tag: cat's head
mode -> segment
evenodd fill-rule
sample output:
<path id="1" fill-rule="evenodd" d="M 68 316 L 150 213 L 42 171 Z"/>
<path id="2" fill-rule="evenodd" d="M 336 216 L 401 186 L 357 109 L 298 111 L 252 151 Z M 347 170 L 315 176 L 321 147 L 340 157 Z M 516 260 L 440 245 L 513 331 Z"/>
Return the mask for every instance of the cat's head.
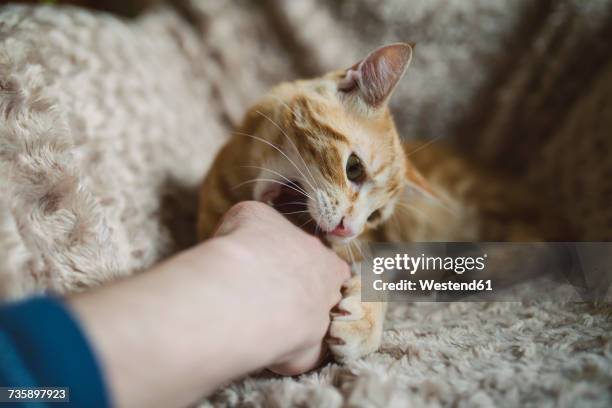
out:
<path id="1" fill-rule="evenodd" d="M 258 172 L 253 192 L 254 199 L 272 204 L 279 210 L 311 231 L 324 235 L 332 243 L 347 243 L 367 229 L 378 225 L 389 217 L 399 196 L 412 176 L 418 178 L 407 162 L 387 103 L 393 91 L 404 74 L 411 60 L 413 46 L 401 43 L 379 48 L 348 69 L 332 72 L 318 78 L 281 84 L 249 111 L 242 130 L 252 136 L 259 149 L 255 162 Z"/>

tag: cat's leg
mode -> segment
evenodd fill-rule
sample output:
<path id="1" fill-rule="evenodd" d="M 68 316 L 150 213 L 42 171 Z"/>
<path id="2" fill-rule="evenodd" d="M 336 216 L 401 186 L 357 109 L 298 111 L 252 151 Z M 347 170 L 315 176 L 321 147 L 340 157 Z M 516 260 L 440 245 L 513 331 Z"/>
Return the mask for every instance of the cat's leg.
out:
<path id="1" fill-rule="evenodd" d="M 342 299 L 338 305 L 332 312 L 332 319 L 327 339 L 328 344 L 336 360 L 343 362 L 359 358 L 377 350 L 381 344 L 384 320 L 387 307 L 386 302 L 361 302 L 361 276 L 353 276 L 345 285 Z"/>

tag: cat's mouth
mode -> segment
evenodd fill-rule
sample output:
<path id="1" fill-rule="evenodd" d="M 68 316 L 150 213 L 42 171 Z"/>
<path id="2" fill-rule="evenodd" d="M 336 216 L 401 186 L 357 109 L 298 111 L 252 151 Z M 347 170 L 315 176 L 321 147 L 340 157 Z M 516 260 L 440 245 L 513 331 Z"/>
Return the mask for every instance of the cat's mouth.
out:
<path id="1" fill-rule="evenodd" d="M 277 186 L 274 192 L 268 198 L 268 203 L 272 205 L 275 209 L 281 213 L 295 225 L 307 232 L 313 235 L 322 236 L 321 228 L 317 228 L 316 222 L 312 218 L 308 209 L 308 199 L 304 193 L 305 191 L 300 182 L 294 180 Z"/>
<path id="2" fill-rule="evenodd" d="M 323 241 L 326 245 L 330 245 L 332 241 L 336 243 L 345 243 L 347 239 L 336 237 L 334 233 L 320 226 L 313 218 L 309 210 L 308 202 L 308 198 L 305 193 L 306 191 L 299 181 L 292 180 L 285 183 L 274 183 L 263 195 L 262 199 L 286 217 L 292 223 L 309 234 L 316 236 Z"/>

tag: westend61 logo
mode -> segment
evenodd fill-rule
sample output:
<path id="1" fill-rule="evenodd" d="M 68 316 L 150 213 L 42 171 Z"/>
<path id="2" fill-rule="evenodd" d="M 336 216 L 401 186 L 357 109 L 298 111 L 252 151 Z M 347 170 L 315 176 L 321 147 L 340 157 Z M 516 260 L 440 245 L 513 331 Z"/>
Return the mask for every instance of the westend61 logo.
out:
<path id="1" fill-rule="evenodd" d="M 426 256 L 424 253 L 419 256 L 411 256 L 407 254 L 397 254 L 393 257 L 374 257 L 372 260 L 372 272 L 378 275 L 390 270 L 409 272 L 412 276 L 418 271 L 452 271 L 460 275 L 466 272 L 475 271 L 481 271 L 485 269 L 485 264 L 487 255 L 486 253 L 481 256 L 475 257 L 470 256 L 462 257 L 454 257 Z"/>

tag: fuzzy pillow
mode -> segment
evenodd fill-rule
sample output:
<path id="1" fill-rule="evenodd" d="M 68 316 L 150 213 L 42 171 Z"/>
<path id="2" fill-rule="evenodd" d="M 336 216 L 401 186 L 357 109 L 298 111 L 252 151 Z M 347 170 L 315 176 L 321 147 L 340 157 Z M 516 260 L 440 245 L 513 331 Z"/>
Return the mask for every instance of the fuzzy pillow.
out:
<path id="1" fill-rule="evenodd" d="M 0 9 L 0 227 L 0 297 L 15 298 L 47 289 L 59 293 L 82 289 L 144 268 L 191 241 L 192 217 L 196 196 L 192 194 L 225 135 L 216 112 L 208 108 L 212 92 L 204 70 L 196 70 L 194 61 L 202 57 L 202 48 L 195 36 L 178 17 L 168 11 L 158 10 L 128 24 L 106 14 L 94 14 L 75 8 L 64 8 L 12 6 Z"/>

